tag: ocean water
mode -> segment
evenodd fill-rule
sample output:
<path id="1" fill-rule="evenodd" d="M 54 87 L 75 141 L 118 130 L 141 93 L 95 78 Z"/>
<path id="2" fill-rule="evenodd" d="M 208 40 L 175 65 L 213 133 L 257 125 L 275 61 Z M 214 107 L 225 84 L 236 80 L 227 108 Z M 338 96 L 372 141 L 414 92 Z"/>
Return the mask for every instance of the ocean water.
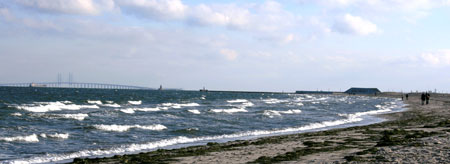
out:
<path id="1" fill-rule="evenodd" d="M 268 136 L 315 131 L 343 127 L 363 125 L 379 122 L 384 120 L 373 115 L 403 110 L 403 104 L 400 99 L 357 96 L 333 95 L 315 95 L 215 92 L 181 91 L 118 90 L 86 89 L 19 88 L 0 87 L 0 163 L 44 163 L 67 162 L 79 157 L 101 157 L 155 150 L 161 148 L 173 148 L 205 144 L 209 142 L 222 142 Z"/>

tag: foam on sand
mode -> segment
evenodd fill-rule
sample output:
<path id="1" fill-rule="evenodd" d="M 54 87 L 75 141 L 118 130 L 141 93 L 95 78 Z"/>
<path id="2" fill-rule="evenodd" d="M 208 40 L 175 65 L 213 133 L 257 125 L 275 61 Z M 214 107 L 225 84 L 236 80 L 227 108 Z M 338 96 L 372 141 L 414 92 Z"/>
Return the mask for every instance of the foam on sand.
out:
<path id="1" fill-rule="evenodd" d="M 194 114 L 200 114 L 202 113 L 198 110 L 194 109 L 192 110 L 188 110 L 188 112 L 190 112 Z"/>
<path id="2" fill-rule="evenodd" d="M 159 124 L 153 125 L 144 126 L 138 125 L 114 125 L 116 124 L 110 125 L 105 125 L 102 124 L 98 125 L 93 125 L 94 128 L 105 131 L 109 131 L 122 132 L 127 131 L 132 128 L 142 129 L 149 130 L 153 130 L 158 131 L 162 130 L 167 129 L 167 127 L 163 125 Z"/>
<path id="3" fill-rule="evenodd" d="M 23 136 L 7 137 L 0 137 L 0 141 L 13 142 L 39 142 L 38 136 L 36 134 L 33 134 L 28 136 Z"/>
<path id="4" fill-rule="evenodd" d="M 33 104 L 18 106 L 16 106 L 17 109 L 26 110 L 26 111 L 35 112 L 47 112 L 52 111 L 71 110 L 79 110 L 83 108 L 89 108 L 96 109 L 100 108 L 96 105 L 82 105 L 70 104 L 66 104 L 58 101 L 56 102 L 41 102 Z"/>
<path id="5" fill-rule="evenodd" d="M 142 104 L 142 101 L 140 100 L 138 101 L 128 101 L 129 104 L 134 105 L 138 105 Z"/>

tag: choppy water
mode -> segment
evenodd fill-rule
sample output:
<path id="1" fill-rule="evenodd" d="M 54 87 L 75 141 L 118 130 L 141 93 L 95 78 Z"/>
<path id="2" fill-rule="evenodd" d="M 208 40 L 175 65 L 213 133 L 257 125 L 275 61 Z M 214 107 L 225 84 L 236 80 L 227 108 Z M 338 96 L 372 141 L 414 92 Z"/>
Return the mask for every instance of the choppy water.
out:
<path id="1" fill-rule="evenodd" d="M 371 124 L 382 120 L 371 115 L 402 110 L 403 104 L 399 99 L 353 96 L 280 94 L 213 92 L 183 91 L 152 91 L 79 89 L 23 88 L 14 88 L 0 87 L 0 163 L 38 163 L 67 162 L 78 157 L 97 157 L 139 152 L 153 150 L 160 148 L 170 148 L 202 144 L 209 142 L 222 142 L 240 139 L 247 139 L 266 136 L 313 131 L 341 127 Z"/>

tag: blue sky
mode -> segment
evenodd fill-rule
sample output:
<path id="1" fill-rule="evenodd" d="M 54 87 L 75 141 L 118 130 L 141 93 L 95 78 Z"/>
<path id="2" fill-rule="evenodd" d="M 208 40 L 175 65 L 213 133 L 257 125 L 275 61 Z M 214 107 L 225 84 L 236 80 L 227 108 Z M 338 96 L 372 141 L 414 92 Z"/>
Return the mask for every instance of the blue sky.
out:
<path id="1" fill-rule="evenodd" d="M 68 73 L 73 72 L 76 81 L 124 84 L 158 88 L 159 84 L 171 88 L 198 89 L 204 86 L 209 89 L 226 90 L 283 91 L 308 90 L 344 90 L 350 87 L 377 87 L 384 91 L 393 90 L 398 91 L 435 90 L 449 92 L 450 70 L 450 1 L 446 0 L 279 0 L 255 1 L 224 0 L 216 1 L 186 0 L 13 0 L 15 1 L 0 1 L 0 83 L 56 81 L 58 73 L 62 73 L 64 79 L 68 79 Z"/>

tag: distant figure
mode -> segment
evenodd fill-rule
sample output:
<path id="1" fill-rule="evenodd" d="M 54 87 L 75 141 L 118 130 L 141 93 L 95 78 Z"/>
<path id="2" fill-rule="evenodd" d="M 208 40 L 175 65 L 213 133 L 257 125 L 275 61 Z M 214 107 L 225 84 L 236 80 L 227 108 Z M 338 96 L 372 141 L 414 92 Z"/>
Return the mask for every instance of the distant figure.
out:
<path id="1" fill-rule="evenodd" d="M 408 100 L 408 94 L 406 94 L 406 100 Z"/>
<path id="2" fill-rule="evenodd" d="M 427 92 L 425 96 L 426 98 L 426 103 L 428 106 L 430 98 L 430 94 L 428 93 Z"/>
<path id="3" fill-rule="evenodd" d="M 425 93 L 422 93 L 421 97 L 422 105 L 424 105 L 424 101 L 426 100 L 426 96 Z"/>
<path id="4" fill-rule="evenodd" d="M 404 99 L 403 93 L 401 99 L 402 97 L 402 102 Z"/>

